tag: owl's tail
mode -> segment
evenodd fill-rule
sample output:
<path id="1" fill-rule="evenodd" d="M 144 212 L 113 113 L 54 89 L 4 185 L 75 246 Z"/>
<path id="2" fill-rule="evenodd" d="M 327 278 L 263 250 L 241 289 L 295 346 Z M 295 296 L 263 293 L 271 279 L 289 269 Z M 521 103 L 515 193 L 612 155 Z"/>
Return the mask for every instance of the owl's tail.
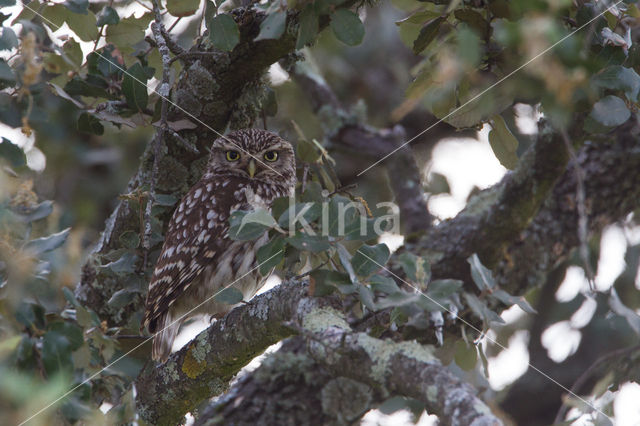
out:
<path id="1" fill-rule="evenodd" d="M 179 320 L 172 324 L 173 319 L 169 312 L 167 312 L 161 317 L 157 319 L 156 326 L 158 333 L 154 336 L 152 346 L 152 358 L 156 361 L 165 362 L 171 353 L 173 343 L 176 337 L 181 324 L 183 320 Z"/>

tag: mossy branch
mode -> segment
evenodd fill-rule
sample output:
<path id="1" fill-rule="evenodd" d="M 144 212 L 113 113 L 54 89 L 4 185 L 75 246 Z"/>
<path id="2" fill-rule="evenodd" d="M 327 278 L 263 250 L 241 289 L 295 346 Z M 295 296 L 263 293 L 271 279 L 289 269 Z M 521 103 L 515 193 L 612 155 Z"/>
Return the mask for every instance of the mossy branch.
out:
<path id="1" fill-rule="evenodd" d="M 340 309 L 339 299 L 332 297 L 309 297 L 306 283 L 286 282 L 266 293 L 257 297 L 250 303 L 235 309 L 221 321 L 215 323 L 159 367 L 149 365 L 141 374 L 136 383 L 138 391 L 138 412 L 145 421 L 154 424 L 172 424 L 178 422 L 185 413 L 193 409 L 206 399 L 226 391 L 228 382 L 242 367 L 272 344 L 294 334 L 299 334 L 307 340 L 307 351 L 312 358 L 336 377 L 347 377 L 376 389 L 384 394 L 397 394 L 415 398 L 424 403 L 428 411 L 439 416 L 444 423 L 454 423 L 482 425 L 502 424 L 476 395 L 474 389 L 457 378 L 441 365 L 429 347 L 413 342 L 395 342 L 374 338 L 363 332 L 353 332 Z"/>

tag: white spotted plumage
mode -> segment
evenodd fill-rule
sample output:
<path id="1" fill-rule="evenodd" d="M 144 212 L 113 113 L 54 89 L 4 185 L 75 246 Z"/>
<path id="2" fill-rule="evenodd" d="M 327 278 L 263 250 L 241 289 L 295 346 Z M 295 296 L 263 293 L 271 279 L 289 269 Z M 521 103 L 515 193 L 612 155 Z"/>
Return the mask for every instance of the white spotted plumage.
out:
<path id="1" fill-rule="evenodd" d="M 250 299 L 265 281 L 256 268 L 256 254 L 259 247 L 267 242 L 267 233 L 254 241 L 235 241 L 230 239 L 228 219 L 234 209 L 269 208 L 275 198 L 292 194 L 296 183 L 294 153 L 290 144 L 271 132 L 255 129 L 247 129 L 230 133 L 226 138 L 216 139 L 212 145 L 207 171 L 182 199 L 175 210 L 166 232 L 165 241 L 150 283 L 143 323 L 154 336 L 152 355 L 155 360 L 166 360 L 184 315 L 207 314 L 217 317 L 223 315 L 233 307 L 216 301 L 211 297 L 231 284 L 242 292 L 245 301 Z M 263 159 L 265 151 L 278 151 L 277 161 L 267 164 Z M 228 161 L 225 155 L 228 150 L 238 151 L 240 158 L 236 161 Z M 254 162 L 256 172 L 252 178 L 247 171 L 249 162 Z"/>

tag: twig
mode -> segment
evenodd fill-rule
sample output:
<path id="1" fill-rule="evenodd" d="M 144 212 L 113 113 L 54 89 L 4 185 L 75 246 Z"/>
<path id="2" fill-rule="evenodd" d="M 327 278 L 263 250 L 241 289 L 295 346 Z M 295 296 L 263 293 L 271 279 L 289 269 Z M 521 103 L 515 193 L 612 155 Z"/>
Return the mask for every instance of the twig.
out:
<path id="1" fill-rule="evenodd" d="M 190 52 L 183 52 L 179 54 L 172 58 L 170 62 L 172 63 L 177 60 L 184 60 L 191 57 L 208 56 L 215 56 L 220 54 L 217 52 L 199 52 L 201 51 L 192 52 L 188 51 Z"/>
<path id="2" fill-rule="evenodd" d="M 570 389 L 571 393 L 577 394 L 585 383 L 601 365 L 607 362 L 627 355 L 640 350 L 640 345 L 631 347 L 619 349 L 608 353 L 599 358 L 585 371 L 579 376 Z M 564 399 L 553 423 L 559 425 L 566 414 L 568 407 Z"/>
<path id="3" fill-rule="evenodd" d="M 153 140 L 153 155 L 154 159 L 150 183 L 149 196 L 145 210 L 145 225 L 143 239 L 144 256 L 143 269 L 146 270 L 148 253 L 150 247 L 151 225 L 151 212 L 152 206 L 155 200 L 155 185 L 158 173 L 160 152 L 160 148 L 163 143 L 167 129 L 167 119 L 168 107 L 167 98 L 170 92 L 170 63 L 169 50 L 164 35 L 164 28 L 162 22 L 162 18 L 158 4 L 156 0 L 153 0 L 153 9 L 155 16 L 155 21 L 150 25 L 159 51 L 162 59 L 163 69 L 162 80 L 158 92 L 161 97 L 161 124 L 156 133 L 156 137 Z"/>
<path id="4" fill-rule="evenodd" d="M 576 195 L 578 218 L 578 226 L 579 252 L 587 277 L 591 291 L 595 291 L 595 284 L 594 279 L 595 275 L 591 267 L 589 258 L 588 237 L 588 216 L 586 206 L 585 186 L 584 185 L 585 174 L 579 163 L 568 135 L 565 129 L 561 129 L 561 134 L 570 157 L 570 161 L 573 166 L 577 184 Z"/>

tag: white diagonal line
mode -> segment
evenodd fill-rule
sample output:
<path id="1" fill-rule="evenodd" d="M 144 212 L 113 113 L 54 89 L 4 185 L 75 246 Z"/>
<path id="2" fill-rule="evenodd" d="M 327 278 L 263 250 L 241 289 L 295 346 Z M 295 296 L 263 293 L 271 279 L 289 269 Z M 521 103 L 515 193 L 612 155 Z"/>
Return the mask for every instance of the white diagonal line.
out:
<path id="1" fill-rule="evenodd" d="M 502 78 L 446 115 L 398 147 L 357 174 L 358 177 L 377 165 L 425 133 L 451 116 L 469 104 L 473 102 L 527 66 L 531 63 L 551 50 L 605 14 L 606 12 L 620 4 L 624 0 L 620 0 L 613 5 L 609 7 L 575 30 L 536 55 Z"/>
<path id="2" fill-rule="evenodd" d="M 240 277 L 211 296 L 206 299 L 162 329 L 150 336 L 133 348 L 92 375 L 91 376 L 69 390 L 59 397 L 42 408 L 34 414 L 17 425 L 22 426 L 52 406 L 72 393 L 79 388 L 99 375 L 105 370 L 118 362 L 145 344 L 150 340 L 191 313 L 240 280 L 245 277 L 276 256 L 284 251 L 280 250 L 270 257 L 256 266 Z"/>
<path id="3" fill-rule="evenodd" d="M 400 277 L 387 268 L 358 249 L 358 252 L 372 262 L 392 275 L 438 306 L 445 311 L 459 319 L 463 323 L 475 331 L 482 335 L 488 340 L 505 351 L 507 348 L 495 340 L 490 338 L 487 334 L 483 332 L 455 313 L 429 296 L 413 285 Z M 610 420 L 613 420 L 611 418 L 581 397 L 530 363 L 527 365 L 544 377 L 558 386 L 569 394 L 578 399 L 590 407 Z"/>
<path id="4" fill-rule="evenodd" d="M 273 168 L 242 148 L 238 144 L 202 121 L 194 115 L 189 112 L 160 93 L 155 89 L 150 88 L 146 83 L 140 80 L 116 63 L 106 57 L 96 50 L 91 53 L 94 53 L 111 64 L 116 68 L 133 79 L 137 82 L 158 95 L 162 99 L 169 103 L 196 121 L 203 126 L 210 130 L 221 138 L 229 142 L 241 151 L 253 158 L 259 163 L 282 177 L 283 175 Z M 60 29 L 60 27 L 37 11 L 30 7 L 21 0 L 20 1 L 21 5 L 44 20 L 56 30 Z"/>

